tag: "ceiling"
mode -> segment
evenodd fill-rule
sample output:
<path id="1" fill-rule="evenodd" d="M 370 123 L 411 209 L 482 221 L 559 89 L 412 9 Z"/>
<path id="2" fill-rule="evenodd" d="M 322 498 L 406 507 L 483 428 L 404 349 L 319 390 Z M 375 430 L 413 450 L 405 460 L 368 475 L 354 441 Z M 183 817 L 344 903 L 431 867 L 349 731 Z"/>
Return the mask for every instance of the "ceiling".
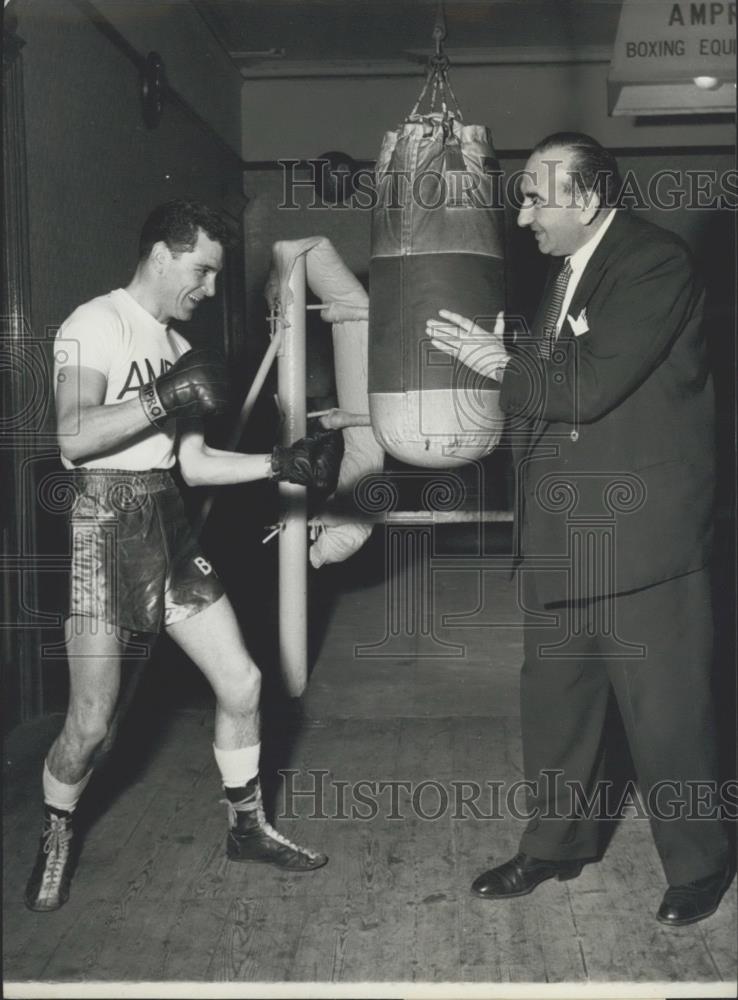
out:
<path id="1" fill-rule="evenodd" d="M 290 72 L 302 66 L 316 70 L 321 63 L 384 63 L 397 61 L 412 65 L 433 49 L 433 32 L 439 8 L 438 0 L 199 0 L 197 7 L 228 52 L 244 72 L 265 70 Z M 580 49 L 612 47 L 622 0 L 444 0 L 447 33 L 445 47 L 453 62 L 454 52 L 469 59 L 506 49 L 569 50 L 575 55 Z"/>

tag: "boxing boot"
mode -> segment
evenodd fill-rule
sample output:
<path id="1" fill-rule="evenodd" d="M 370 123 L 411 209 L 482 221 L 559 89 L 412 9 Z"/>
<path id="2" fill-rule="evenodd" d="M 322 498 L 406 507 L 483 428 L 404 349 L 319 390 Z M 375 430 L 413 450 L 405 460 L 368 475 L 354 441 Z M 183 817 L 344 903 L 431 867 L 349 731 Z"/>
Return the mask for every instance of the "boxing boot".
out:
<path id="1" fill-rule="evenodd" d="M 49 911 L 58 909 L 68 900 L 70 884 L 74 861 L 72 848 L 73 834 L 71 813 L 53 809 L 46 805 L 44 813 L 44 823 L 37 854 L 36 861 L 25 890 L 25 903 L 29 909 L 39 912 Z"/>
<path id="2" fill-rule="evenodd" d="M 221 801 L 228 806 L 229 824 L 226 846 L 227 857 L 234 861 L 253 861 L 269 863 L 291 871 L 310 871 L 321 867 L 328 862 L 327 856 L 296 845 L 273 828 L 266 820 L 258 778 L 253 778 L 246 786 L 236 789 L 226 788 L 227 798 Z"/>

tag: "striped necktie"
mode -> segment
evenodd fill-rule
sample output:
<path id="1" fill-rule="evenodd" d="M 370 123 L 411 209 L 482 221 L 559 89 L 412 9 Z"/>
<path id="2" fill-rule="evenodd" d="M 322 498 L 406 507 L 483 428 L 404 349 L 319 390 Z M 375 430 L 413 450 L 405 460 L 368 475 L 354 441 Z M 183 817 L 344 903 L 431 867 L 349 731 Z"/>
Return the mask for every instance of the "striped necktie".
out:
<path id="1" fill-rule="evenodd" d="M 542 338 L 539 344 L 539 355 L 545 359 L 550 359 L 556 339 L 556 328 L 569 281 L 572 274 L 572 269 L 568 258 L 561 267 L 553 285 L 551 296 L 547 305 L 544 320 Z"/>

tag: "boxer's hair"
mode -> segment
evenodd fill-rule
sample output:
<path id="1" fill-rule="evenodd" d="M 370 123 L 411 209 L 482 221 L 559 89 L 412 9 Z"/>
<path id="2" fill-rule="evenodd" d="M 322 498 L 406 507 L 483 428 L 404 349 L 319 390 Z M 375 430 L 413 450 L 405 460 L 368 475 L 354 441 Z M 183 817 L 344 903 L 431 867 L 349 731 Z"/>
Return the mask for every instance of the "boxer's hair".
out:
<path id="1" fill-rule="evenodd" d="M 622 186 L 622 182 L 615 156 L 595 139 L 587 134 L 575 132 L 556 132 L 539 141 L 532 153 L 542 154 L 554 148 L 564 148 L 572 154 L 569 172 L 571 178 L 569 191 L 576 185 L 578 190 L 586 192 L 595 192 L 599 198 L 600 208 L 616 207 Z"/>
<path id="2" fill-rule="evenodd" d="M 143 225 L 139 241 L 139 260 L 142 261 L 148 258 L 155 243 L 163 241 L 175 255 L 193 251 L 200 229 L 212 240 L 218 242 L 226 249 L 234 241 L 225 222 L 219 214 L 201 202 L 190 200 L 179 199 L 160 204 L 150 213 Z"/>

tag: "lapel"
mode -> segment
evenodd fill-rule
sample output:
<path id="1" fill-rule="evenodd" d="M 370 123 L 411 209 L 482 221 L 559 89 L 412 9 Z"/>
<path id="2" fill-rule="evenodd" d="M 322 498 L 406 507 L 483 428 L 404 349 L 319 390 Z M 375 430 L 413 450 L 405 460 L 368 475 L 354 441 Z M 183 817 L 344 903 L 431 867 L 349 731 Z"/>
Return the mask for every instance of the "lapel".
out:
<path id="1" fill-rule="evenodd" d="M 568 308 L 559 336 L 569 338 L 574 335 L 568 320 L 568 314 L 577 318 L 586 307 L 590 298 L 600 281 L 610 258 L 622 243 L 628 239 L 631 219 L 627 212 L 616 209 L 616 215 L 592 256 L 586 265 Z"/>
<path id="2" fill-rule="evenodd" d="M 631 234 L 632 219 L 627 211 L 616 210 L 616 215 L 586 266 L 580 279 L 566 313 L 576 317 L 587 305 L 589 299 L 599 283 L 610 258 L 623 242 L 629 239 Z M 533 337 L 540 337 L 542 324 L 553 275 L 558 271 L 555 266 L 550 271 L 542 299 L 534 320 Z M 529 455 L 547 427 L 549 422 L 539 417 L 532 426 L 528 446 L 525 453 Z M 568 319 L 565 316 L 558 339 L 568 339 L 574 336 Z"/>

